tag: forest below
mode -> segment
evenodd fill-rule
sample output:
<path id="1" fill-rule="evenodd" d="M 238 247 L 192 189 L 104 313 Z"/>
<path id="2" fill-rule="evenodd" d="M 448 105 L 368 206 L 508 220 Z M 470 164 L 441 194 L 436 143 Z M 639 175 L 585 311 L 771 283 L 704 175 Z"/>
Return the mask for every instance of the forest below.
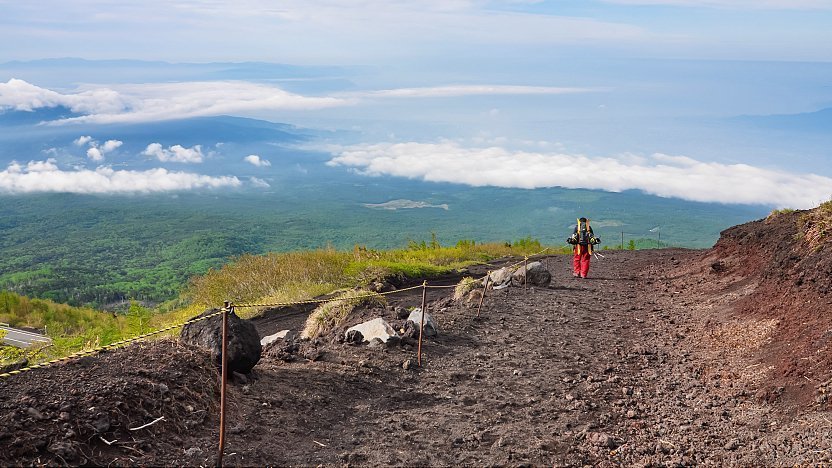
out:
<path id="1" fill-rule="evenodd" d="M 302 187 L 286 193 L 189 193 L 153 196 L 91 196 L 56 194 L 2 197 L 0 205 L 0 289 L 31 297 L 97 308 L 111 308 L 135 300 L 149 307 L 177 298 L 191 278 L 221 266 L 243 254 L 259 254 L 327 248 L 350 250 L 357 245 L 377 249 L 406 248 L 409 242 L 429 240 L 433 234 L 442 245 L 452 245 L 477 233 L 476 242 L 512 242 L 530 236 L 547 245 L 565 245 L 574 209 L 593 209 L 596 230 L 605 238 L 605 248 L 652 248 L 663 246 L 701 247 L 709 245 L 727 223 L 753 218 L 759 208 L 724 207 L 661 199 L 633 193 L 616 194 L 555 189 L 530 191 L 442 186 L 442 193 L 427 199 L 422 188 L 380 181 L 356 194 L 352 183 Z M 361 202 L 391 199 L 396 196 L 418 197 L 431 204 L 449 203 L 451 209 L 433 208 L 409 209 L 386 209 Z"/>

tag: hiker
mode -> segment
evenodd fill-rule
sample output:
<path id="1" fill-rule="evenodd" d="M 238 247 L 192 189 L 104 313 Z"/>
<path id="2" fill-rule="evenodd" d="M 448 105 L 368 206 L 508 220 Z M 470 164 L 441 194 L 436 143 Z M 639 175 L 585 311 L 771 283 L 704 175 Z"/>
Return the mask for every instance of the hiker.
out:
<path id="1" fill-rule="evenodd" d="M 593 246 L 601 242 L 601 238 L 595 237 L 588 219 L 582 216 L 578 221 L 571 236 L 567 240 L 568 243 L 573 245 L 573 277 L 586 278 L 588 274 Z"/>

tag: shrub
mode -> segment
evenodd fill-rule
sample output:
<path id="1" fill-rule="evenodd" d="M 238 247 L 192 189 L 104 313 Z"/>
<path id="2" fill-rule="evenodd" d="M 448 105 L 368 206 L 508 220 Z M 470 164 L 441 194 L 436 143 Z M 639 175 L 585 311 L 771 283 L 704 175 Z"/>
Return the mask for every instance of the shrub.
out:
<path id="1" fill-rule="evenodd" d="M 455 287 L 453 296 L 454 300 L 460 300 L 467 296 L 469 292 L 482 286 L 481 282 L 471 277 L 464 277 Z"/>
<path id="2" fill-rule="evenodd" d="M 792 213 L 796 211 L 795 209 L 787 208 L 783 208 L 781 209 L 776 209 L 772 210 L 768 216 L 769 218 L 779 216 L 777 215 Z"/>
<path id="3" fill-rule="evenodd" d="M 811 210 L 799 217 L 798 222 L 798 236 L 802 238 L 812 248 L 819 248 L 821 244 L 828 240 L 830 233 L 832 233 L 832 200 L 820 204 L 817 208 Z"/>
<path id="4" fill-rule="evenodd" d="M 773 209 L 765 219 L 766 224 L 767 223 L 778 217 L 778 216 L 795 212 L 796 210 L 789 208 L 784 208 L 780 209 Z"/>
<path id="5" fill-rule="evenodd" d="M 294 286 L 301 285 L 308 285 L 313 289 L 327 289 L 331 291 L 343 286 L 345 268 L 353 261 L 351 254 L 337 251 L 333 249 L 323 249 L 313 251 L 281 253 L 270 253 L 266 255 L 244 255 L 216 270 L 211 270 L 204 275 L 192 278 L 187 293 L 192 302 L 208 307 L 219 307 L 226 299 L 236 303 L 256 301 L 266 297 L 282 297 L 281 291 L 285 289 L 303 289 Z M 292 300 L 300 298 L 288 298 L 285 300 Z"/>
<path id="6" fill-rule="evenodd" d="M 383 305 L 387 303 L 385 297 L 370 291 L 360 289 L 346 292 L 342 294 L 335 300 L 320 304 L 310 315 L 307 320 L 301 336 L 305 338 L 313 338 L 329 332 L 335 327 L 339 326 L 350 314 L 356 308 L 363 305 Z"/>
<path id="7" fill-rule="evenodd" d="M 538 239 L 532 239 L 530 235 L 526 237 L 518 240 L 513 243 L 513 248 L 517 249 L 523 253 L 536 253 L 543 249 L 540 242 Z"/>
<path id="8" fill-rule="evenodd" d="M 7 346 L 0 344 L 0 366 L 6 365 L 14 362 L 22 358 L 30 359 L 29 353 L 27 353 L 27 349 L 22 348 L 18 348 L 11 346 Z M 6 333 L 5 331 L 0 331 L 0 339 L 2 339 L 2 335 Z"/>
<path id="9" fill-rule="evenodd" d="M 463 239 L 456 242 L 456 248 L 463 249 L 470 249 L 475 247 L 477 243 L 473 240 Z"/>

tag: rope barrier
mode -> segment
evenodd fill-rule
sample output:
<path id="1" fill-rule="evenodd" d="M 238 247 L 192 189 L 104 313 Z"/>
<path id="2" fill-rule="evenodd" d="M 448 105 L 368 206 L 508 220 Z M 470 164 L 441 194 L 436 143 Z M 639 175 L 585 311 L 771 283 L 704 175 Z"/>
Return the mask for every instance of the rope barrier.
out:
<path id="1" fill-rule="evenodd" d="M 0 378 L 7 378 L 30 370 L 48 367 L 55 364 L 68 361 L 103 351 L 112 349 L 146 339 L 147 338 L 185 325 L 189 323 L 195 323 L 222 314 L 222 309 L 221 311 L 202 317 L 186 321 L 182 323 L 169 326 L 158 330 L 115 342 L 92 349 L 79 351 L 66 356 L 1 374 Z"/>
<path id="2" fill-rule="evenodd" d="M 232 304 L 236 308 L 271 307 L 282 307 L 305 304 L 315 304 L 340 301 L 350 299 L 370 298 L 372 297 L 389 295 L 411 290 L 422 288 L 422 285 L 399 289 L 392 291 L 355 296 L 348 298 L 335 298 L 289 302 L 273 303 L 267 303 L 259 304 L 255 303 L 251 304 Z"/>
<path id="3" fill-rule="evenodd" d="M 417 365 L 422 367 L 422 347 L 425 317 L 427 313 L 427 305 L 426 301 L 427 289 L 443 289 L 456 288 L 458 285 L 443 285 L 429 286 L 426 279 L 419 285 L 391 291 L 346 297 L 300 301 L 257 304 L 253 303 L 236 305 L 226 301 L 218 312 L 201 317 L 188 320 L 179 324 L 171 325 L 155 331 L 88 350 L 79 351 L 66 356 L 1 374 L 0 379 L 7 378 L 27 371 L 47 367 L 62 362 L 127 345 L 170 330 L 217 316 L 222 314 L 222 351 L 220 413 L 220 420 L 218 454 L 216 466 L 222 466 L 225 441 L 226 385 L 227 377 L 227 354 L 226 350 L 228 339 L 228 312 L 234 312 L 235 308 L 274 307 L 281 307 L 305 304 L 318 304 L 355 299 L 370 298 L 395 294 L 411 290 L 422 289 L 422 295 L 418 342 Z M 492 270 L 477 281 L 485 280 L 483 293 L 480 298 L 477 313 L 478 318 L 489 283 Z M 507 268 L 513 269 L 522 263 L 527 269 L 528 259 L 546 252 L 549 248 L 543 250 L 530 256 L 525 256 L 522 260 Z M 524 289 L 527 283 L 524 277 Z"/>
<path id="4" fill-rule="evenodd" d="M 85 356 L 131 344 L 182 326 L 204 320 L 222 314 L 224 310 L 203 317 L 168 326 L 158 330 L 115 342 L 88 350 L 78 351 L 66 356 L 1 374 L 0 379 L 6 378 L 32 370 L 48 367 L 58 363 L 65 362 Z M 423 284 L 391 291 L 354 296 L 349 298 L 337 298 L 271 303 L 254 303 L 232 304 L 232 310 L 237 308 L 274 307 L 285 307 L 306 304 L 319 304 L 354 299 L 359 299 L 390 295 L 417 289 L 445 289 L 456 288 L 456 285 L 441 285 L 431 286 L 423 282 Z M 525 259 L 504 268 L 514 268 L 525 262 L 530 258 L 542 254 L 551 249 L 547 247 L 540 251 L 524 258 Z M 490 276 L 491 271 L 477 280 L 482 280 Z"/>
<path id="5" fill-rule="evenodd" d="M 536 256 L 540 255 L 544 252 L 545 252 L 551 249 L 547 247 L 540 251 L 534 254 L 528 255 L 530 256 L 525 256 L 524 259 L 506 267 L 507 268 L 513 268 L 523 263 L 529 259 Z"/>

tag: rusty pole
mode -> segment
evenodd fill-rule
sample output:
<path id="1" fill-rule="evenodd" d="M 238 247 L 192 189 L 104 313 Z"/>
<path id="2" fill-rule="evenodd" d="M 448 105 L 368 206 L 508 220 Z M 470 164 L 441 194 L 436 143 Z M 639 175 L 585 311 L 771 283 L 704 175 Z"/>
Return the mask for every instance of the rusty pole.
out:
<path id="1" fill-rule="evenodd" d="M 225 439 L 225 424 L 226 402 L 227 365 L 228 314 L 230 306 L 230 302 L 225 300 L 222 312 L 222 338 L 221 359 L 220 414 L 219 441 L 219 446 L 218 457 L 216 467 L 222 467 Z"/>
<path id="2" fill-rule="evenodd" d="M 423 290 L 421 308 L 421 314 L 419 335 L 418 344 L 417 365 L 421 368 L 422 343 L 423 339 L 424 319 L 426 312 L 426 300 L 427 282 L 426 279 L 423 283 Z"/>
<path id="3" fill-rule="evenodd" d="M 486 294 L 487 288 L 489 284 L 491 271 L 488 271 L 484 287 L 478 306 L 477 313 L 476 317 L 479 317 L 485 294 Z"/>

